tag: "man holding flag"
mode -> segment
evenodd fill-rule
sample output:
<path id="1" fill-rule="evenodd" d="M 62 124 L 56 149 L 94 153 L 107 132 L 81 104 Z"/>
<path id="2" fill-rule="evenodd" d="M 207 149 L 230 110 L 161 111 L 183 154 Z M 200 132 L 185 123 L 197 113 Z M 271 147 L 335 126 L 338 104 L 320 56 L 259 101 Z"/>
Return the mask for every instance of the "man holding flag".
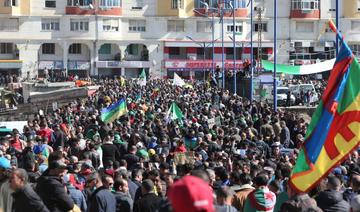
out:
<path id="1" fill-rule="evenodd" d="M 289 182 L 293 190 L 297 191 L 297 193 L 304 193 L 308 192 L 318 184 L 333 168 L 337 166 L 352 152 L 357 149 L 360 141 L 360 84 L 357 82 L 360 75 L 360 66 L 347 44 L 332 22 L 330 20 L 329 24 L 331 29 L 336 33 L 342 45 L 329 79 L 328 85 L 324 93 L 317 109 L 313 116 L 309 127 L 307 133 L 305 142 L 301 149 L 291 175 Z"/>

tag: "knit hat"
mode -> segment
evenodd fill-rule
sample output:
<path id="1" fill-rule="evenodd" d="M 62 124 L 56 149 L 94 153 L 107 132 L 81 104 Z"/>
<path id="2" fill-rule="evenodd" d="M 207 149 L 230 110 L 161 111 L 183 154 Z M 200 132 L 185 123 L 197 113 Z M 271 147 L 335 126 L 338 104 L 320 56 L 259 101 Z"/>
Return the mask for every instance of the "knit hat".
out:
<path id="1" fill-rule="evenodd" d="M 250 206 L 258 211 L 273 211 L 276 201 L 276 195 L 272 192 L 266 187 L 261 187 L 251 192 L 248 197 L 250 201 Z"/>
<path id="2" fill-rule="evenodd" d="M 211 212 L 215 211 L 213 204 L 213 193 L 210 187 L 206 182 L 201 179 L 197 177 L 191 176 L 185 176 L 170 187 L 168 196 L 172 206 L 175 212 L 186 211 L 200 211 Z"/>

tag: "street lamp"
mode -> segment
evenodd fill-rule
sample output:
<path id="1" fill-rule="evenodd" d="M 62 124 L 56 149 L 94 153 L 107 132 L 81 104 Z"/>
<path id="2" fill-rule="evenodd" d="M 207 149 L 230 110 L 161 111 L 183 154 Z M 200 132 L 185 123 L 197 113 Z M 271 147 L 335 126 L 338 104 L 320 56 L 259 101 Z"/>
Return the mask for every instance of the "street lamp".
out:
<path id="1" fill-rule="evenodd" d="M 212 40 L 210 44 L 209 45 L 206 45 L 207 42 L 204 41 L 202 42 L 194 40 L 191 36 L 186 36 L 186 38 L 192 41 L 196 44 L 200 46 L 202 49 L 203 47 L 203 60 L 204 62 L 206 58 L 205 57 L 205 49 L 209 47 L 211 43 L 212 44 L 214 44 L 214 42 L 215 42 L 219 39 L 213 40 Z M 206 80 L 206 76 L 205 67 L 203 68 L 204 76 L 204 83 Z"/>
<path id="2" fill-rule="evenodd" d="M 218 10 L 217 9 L 209 6 L 207 2 L 200 1 L 201 4 L 204 5 L 205 9 L 205 14 L 200 12 L 195 9 L 193 11 L 203 16 L 204 16 L 208 17 L 209 9 L 211 10 L 212 17 L 211 21 L 212 19 L 211 29 L 212 27 L 212 76 L 214 76 L 215 69 L 214 58 L 214 53 L 215 49 L 214 42 L 215 37 L 214 26 L 214 11 Z"/>
<path id="3" fill-rule="evenodd" d="M 277 69 L 276 71 L 277 55 L 277 0 L 274 0 L 274 70 L 273 77 L 274 83 L 273 81 L 274 93 L 273 97 L 274 105 L 274 112 L 278 111 L 277 110 L 277 84 L 276 75 Z"/>
<path id="4" fill-rule="evenodd" d="M 95 41 L 93 42 L 94 54 L 95 55 L 97 54 L 97 50 L 96 46 L 98 41 L 98 20 L 97 7 L 90 3 L 88 6 L 90 10 L 94 10 L 93 16 L 94 14 L 95 18 L 95 25 L 96 23 L 95 30 Z M 93 70 L 95 73 L 95 62 L 96 64 L 95 58 L 96 58 L 95 56 L 93 64 L 90 64 L 93 66 Z M 95 74 L 94 72 L 93 74 Z"/>
<path id="5" fill-rule="evenodd" d="M 236 29 L 235 20 L 235 0 L 231 1 L 233 2 L 229 2 L 231 9 L 232 7 L 233 23 L 233 40 L 232 38 L 233 44 L 233 63 L 234 79 L 234 94 L 237 94 L 237 83 L 236 74 L 237 76 L 236 69 L 236 40 L 235 42 L 236 38 L 235 29 Z"/>
<path id="6" fill-rule="evenodd" d="M 251 63 L 250 64 L 250 97 L 250 101 L 252 104 L 253 98 L 253 59 L 254 61 L 253 54 L 253 0 L 249 0 L 250 2 L 250 23 L 251 27 L 250 38 L 251 36 L 250 41 L 251 46 L 250 49 L 251 49 L 250 56 Z M 249 3 L 248 4 L 249 6 Z"/>

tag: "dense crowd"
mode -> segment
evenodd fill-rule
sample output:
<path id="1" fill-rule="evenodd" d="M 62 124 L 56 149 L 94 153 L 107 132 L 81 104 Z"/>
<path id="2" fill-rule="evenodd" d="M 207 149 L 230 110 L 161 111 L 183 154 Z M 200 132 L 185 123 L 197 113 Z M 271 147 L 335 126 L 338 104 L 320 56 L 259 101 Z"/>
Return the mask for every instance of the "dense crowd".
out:
<path id="1" fill-rule="evenodd" d="M 331 211 L 360 211 L 360 168 L 358 164 L 358 152 L 356 151 L 343 163 L 337 167 L 309 193 L 297 193 L 287 183 L 309 124 L 302 115 L 291 113 L 285 110 L 274 112 L 269 105 L 249 101 L 219 88 L 203 84 L 181 87 L 171 85 L 170 81 L 160 80 L 150 80 L 146 86 L 141 87 L 134 81 L 127 81 L 124 86 L 120 80 L 106 79 L 97 82 L 100 87 L 96 93 L 86 99 L 80 99 L 47 114 L 36 114 L 23 129 L 14 129 L 12 135 L 2 139 L 0 149 L 0 208 L 4 211 L 114 211 L 125 212 L 129 211 L 142 212 L 169 211 L 181 212 L 202 211 Z M 100 110 L 123 98 L 127 103 L 128 113 L 111 123 L 103 123 L 100 118 Z M 167 115 L 168 110 L 173 101 L 178 105 L 185 117 L 180 120 L 170 120 Z"/>

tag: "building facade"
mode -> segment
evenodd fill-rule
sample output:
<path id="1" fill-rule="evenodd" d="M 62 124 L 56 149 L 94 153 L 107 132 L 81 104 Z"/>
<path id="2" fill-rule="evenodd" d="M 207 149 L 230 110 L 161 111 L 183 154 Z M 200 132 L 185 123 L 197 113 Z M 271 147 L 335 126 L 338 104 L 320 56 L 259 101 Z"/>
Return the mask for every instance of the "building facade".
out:
<path id="1" fill-rule="evenodd" d="M 171 77 L 176 71 L 180 76 L 202 78 L 204 71 L 209 71 L 216 66 L 233 69 L 235 51 L 236 68 L 242 68 L 243 61 L 251 57 L 250 39 L 253 35 L 253 53 L 260 66 L 260 59 L 273 60 L 274 20 L 273 22 L 274 1 L 264 0 L 254 0 L 253 21 L 253 33 L 251 33 L 250 11 L 249 0 L 231 0 L 231 4 L 219 0 L 59 0 L 0 0 L 0 74 L 6 72 L 15 73 L 24 77 L 30 74 L 32 76 L 41 75 L 45 69 L 58 71 L 66 69 L 67 73 L 82 76 L 96 76 L 123 75 L 127 77 L 137 77 L 143 68 L 156 77 Z M 336 36 L 327 29 L 326 22 L 335 16 L 335 0 L 278 0 L 277 32 L 277 49 L 278 63 L 287 64 L 308 64 L 330 59 L 335 57 L 334 42 Z M 340 1 L 340 23 L 342 32 L 356 54 L 360 56 L 360 0 L 355 0 Z M 236 47 L 234 51 L 232 38 L 235 29 Z M 234 7 L 235 27 L 233 26 L 232 7 Z"/>

